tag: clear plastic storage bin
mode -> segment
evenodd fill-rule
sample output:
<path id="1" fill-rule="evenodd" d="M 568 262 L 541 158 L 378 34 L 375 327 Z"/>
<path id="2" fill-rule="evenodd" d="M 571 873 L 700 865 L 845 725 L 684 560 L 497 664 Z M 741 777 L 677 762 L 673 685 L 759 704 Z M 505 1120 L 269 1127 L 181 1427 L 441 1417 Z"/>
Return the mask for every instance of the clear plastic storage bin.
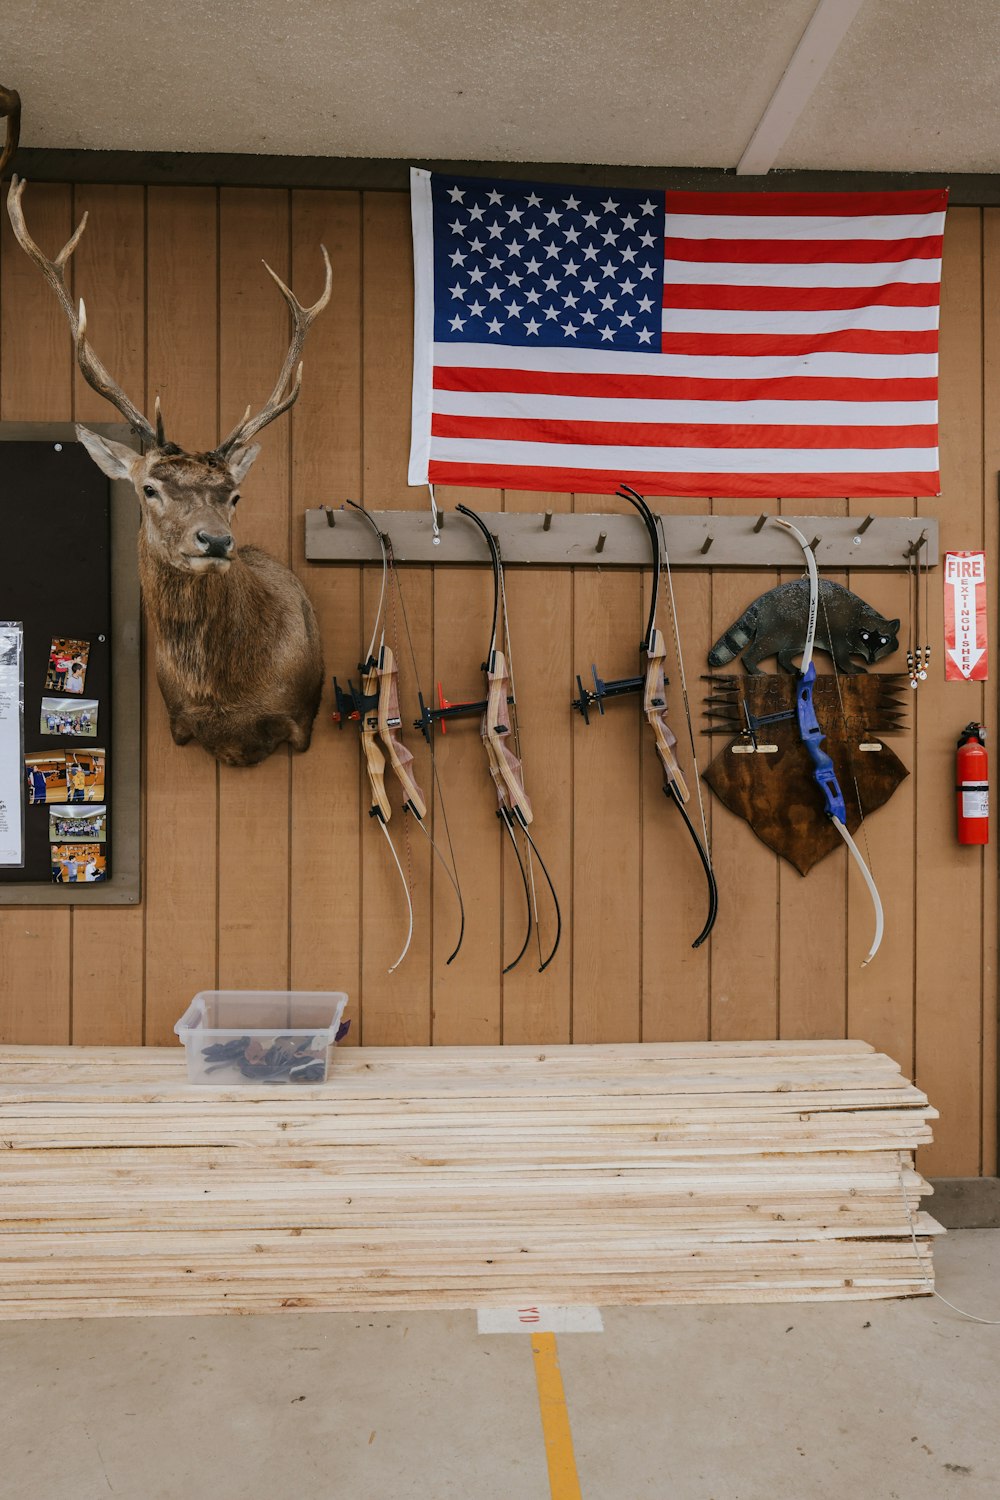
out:
<path id="1" fill-rule="evenodd" d="M 329 1052 L 341 1033 L 341 1022 L 348 996 L 337 992 L 249 991 L 211 991 L 198 993 L 173 1029 L 185 1047 L 189 1083 L 209 1085 L 319 1083 L 327 1079 Z"/>

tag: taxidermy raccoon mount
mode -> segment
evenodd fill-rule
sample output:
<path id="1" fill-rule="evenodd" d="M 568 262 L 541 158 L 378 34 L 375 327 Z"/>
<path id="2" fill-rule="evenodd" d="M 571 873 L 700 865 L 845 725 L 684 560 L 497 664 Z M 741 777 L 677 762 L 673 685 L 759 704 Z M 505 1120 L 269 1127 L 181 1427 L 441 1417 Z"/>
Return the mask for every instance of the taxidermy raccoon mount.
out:
<path id="1" fill-rule="evenodd" d="M 808 621 L 809 583 L 806 577 L 776 587 L 753 601 L 714 645 L 707 658 L 713 668 L 732 662 L 743 651 L 742 666 L 747 673 L 758 674 L 761 660 L 776 654 L 779 667 L 790 674 L 796 670 L 795 658 L 804 648 Z M 832 655 L 838 671 L 850 676 L 867 670 L 851 661 L 853 655 L 873 664 L 898 649 L 899 619 L 886 620 L 859 596 L 828 579 L 820 579 L 815 647 Z"/>

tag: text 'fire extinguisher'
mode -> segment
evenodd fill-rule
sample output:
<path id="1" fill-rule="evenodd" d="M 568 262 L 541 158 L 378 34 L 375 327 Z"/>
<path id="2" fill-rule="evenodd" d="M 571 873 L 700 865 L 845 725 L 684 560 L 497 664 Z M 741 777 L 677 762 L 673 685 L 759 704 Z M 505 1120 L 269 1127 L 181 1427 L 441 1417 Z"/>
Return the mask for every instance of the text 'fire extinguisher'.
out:
<path id="1" fill-rule="evenodd" d="M 965 845 L 984 845 L 988 843 L 989 814 L 988 758 L 985 746 L 986 730 L 982 724 L 973 721 L 964 728 L 958 741 L 956 762 L 957 832 L 959 843 Z"/>

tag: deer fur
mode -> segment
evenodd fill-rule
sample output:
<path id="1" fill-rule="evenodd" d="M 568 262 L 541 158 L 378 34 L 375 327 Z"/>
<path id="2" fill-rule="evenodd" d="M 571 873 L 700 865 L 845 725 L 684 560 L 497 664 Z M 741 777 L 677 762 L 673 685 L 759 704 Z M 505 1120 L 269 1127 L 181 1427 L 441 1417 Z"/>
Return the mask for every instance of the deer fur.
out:
<path id="1" fill-rule="evenodd" d="M 154 427 L 127 397 L 89 346 L 85 305 L 75 306 L 65 282 L 65 268 L 86 226 L 86 216 L 54 260 L 49 260 L 31 238 L 23 217 L 24 183 L 13 177 L 7 204 L 15 236 L 53 289 L 68 319 L 79 366 L 90 385 L 113 403 L 144 440 L 144 454 L 77 426 L 77 434 L 93 459 L 107 476 L 132 482 L 143 516 L 138 545 L 140 577 L 147 614 L 156 625 L 156 672 L 176 744 L 196 741 L 224 765 L 251 766 L 264 760 L 285 742 L 298 752 L 308 748 L 322 690 L 324 670 L 316 615 L 300 582 L 288 568 L 254 546 L 237 547 L 231 524 L 241 482 L 261 450 L 251 439 L 297 400 L 303 375 L 299 356 L 309 327 L 331 298 L 332 274 L 328 253 L 321 246 L 326 270 L 325 291 L 313 306 L 305 309 L 266 263 L 292 314 L 293 331 L 287 354 L 269 399 L 254 417 L 250 410 L 214 451 L 190 453 L 166 441 L 158 399 Z"/>
<path id="2" fill-rule="evenodd" d="M 78 426 L 78 437 L 108 477 L 132 480 L 143 514 L 138 543 L 139 574 L 147 613 L 156 623 L 155 669 L 176 744 L 196 741 L 224 765 L 247 766 L 261 762 L 286 741 L 297 752 L 308 748 L 322 690 L 324 671 L 320 638 L 313 607 L 294 573 L 254 546 L 235 547 L 230 520 L 238 498 L 238 486 L 259 452 L 257 445 L 237 450 L 228 462 L 216 453 L 190 454 L 170 445 L 141 454 Z M 198 534 L 230 541 L 227 556 L 207 556 Z"/>

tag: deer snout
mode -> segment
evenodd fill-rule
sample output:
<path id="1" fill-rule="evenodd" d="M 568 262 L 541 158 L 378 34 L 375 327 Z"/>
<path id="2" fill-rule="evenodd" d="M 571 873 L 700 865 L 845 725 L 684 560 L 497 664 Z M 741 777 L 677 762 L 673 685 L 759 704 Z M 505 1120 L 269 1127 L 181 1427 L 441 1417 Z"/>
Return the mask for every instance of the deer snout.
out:
<path id="1" fill-rule="evenodd" d="M 195 535 L 195 539 L 203 556 L 209 558 L 228 559 L 234 547 L 234 538 L 230 533 L 212 534 L 200 529 Z"/>

